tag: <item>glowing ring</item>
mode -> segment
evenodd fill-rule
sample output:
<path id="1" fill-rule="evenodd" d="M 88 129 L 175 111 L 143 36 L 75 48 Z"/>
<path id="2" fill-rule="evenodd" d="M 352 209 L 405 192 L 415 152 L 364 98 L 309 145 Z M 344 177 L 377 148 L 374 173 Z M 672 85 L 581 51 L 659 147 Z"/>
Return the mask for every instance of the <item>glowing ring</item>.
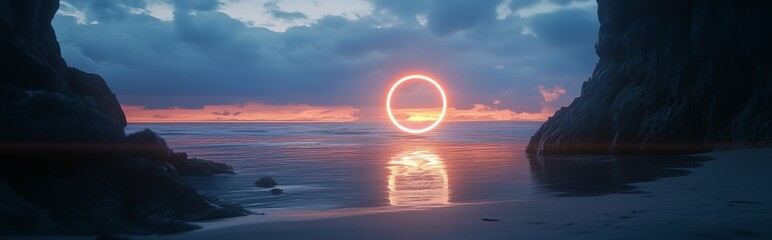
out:
<path id="1" fill-rule="evenodd" d="M 386 103 L 387 112 L 392 122 L 400 129 L 406 132 L 415 134 L 427 132 L 436 127 L 441 122 L 444 117 L 446 113 L 447 107 L 447 101 L 445 93 L 441 86 L 434 80 L 428 77 L 421 75 L 411 75 L 402 78 L 395 83 L 390 90 L 387 96 Z M 390 102 L 391 102 L 392 95 L 399 85 L 406 81 L 416 79 L 424 80 L 432 84 L 437 88 L 441 95 L 443 104 L 442 110 L 439 116 L 434 123 L 427 127 L 422 129 L 414 129 L 408 128 L 400 124 L 395 118 L 392 112 L 391 106 Z"/>

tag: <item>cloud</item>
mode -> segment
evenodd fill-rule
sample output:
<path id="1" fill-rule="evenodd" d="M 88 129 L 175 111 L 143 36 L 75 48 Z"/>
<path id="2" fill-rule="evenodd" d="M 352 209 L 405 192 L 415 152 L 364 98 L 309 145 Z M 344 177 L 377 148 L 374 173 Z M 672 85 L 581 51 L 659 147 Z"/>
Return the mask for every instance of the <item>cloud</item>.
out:
<path id="1" fill-rule="evenodd" d="M 510 10 L 517 10 L 523 8 L 532 6 L 540 2 L 540 0 L 510 0 L 508 6 Z"/>
<path id="2" fill-rule="evenodd" d="M 212 114 L 217 115 L 226 116 L 230 116 L 231 114 L 232 113 L 227 110 L 225 110 L 221 112 L 212 112 Z"/>
<path id="3" fill-rule="evenodd" d="M 519 113 L 542 113 L 543 96 L 532 90 L 540 85 L 562 86 L 570 93 L 578 93 L 581 82 L 589 76 L 597 59 L 593 49 L 598 25 L 593 7 L 583 8 L 573 3 L 529 17 L 513 16 L 498 20 L 496 9 L 505 1 L 439 1 L 394 1 L 390 0 L 322 2 L 317 6 L 309 1 L 185 1 L 181 0 L 113 1 L 96 6 L 95 0 L 65 0 L 70 6 L 55 17 L 54 24 L 65 60 L 72 66 L 102 75 L 124 105 L 145 106 L 146 110 L 175 108 L 196 110 L 215 105 L 237 105 L 255 102 L 271 105 L 351 106 L 361 110 L 359 118 L 381 116 L 385 92 L 396 79 L 411 73 L 429 74 L 442 82 L 454 106 L 467 106 L 496 99 L 501 102 L 495 107 Z M 294 25 L 287 25 L 286 19 L 266 13 L 265 4 L 271 2 L 272 9 L 289 13 L 297 12 Z M 551 107 L 568 104 L 569 98 L 559 98 L 549 103 Z M 262 26 L 266 23 L 286 26 L 282 31 Z M 534 4 L 511 1 L 519 8 L 526 8 Z M 159 9 L 171 8 L 171 17 L 158 13 Z M 418 15 L 425 16 L 426 26 L 418 23 Z M 528 28 L 537 36 L 521 33 Z M 204 113 L 220 112 L 224 109 L 213 109 Z"/>
<path id="4" fill-rule="evenodd" d="M 86 19 L 86 13 L 80 10 L 71 4 L 67 3 L 69 2 L 62 1 L 61 3 L 60 1 L 60 6 L 58 12 L 57 12 L 59 15 L 66 16 L 74 17 L 76 21 L 77 24 L 87 24 Z"/>
<path id="5" fill-rule="evenodd" d="M 354 121 L 358 119 L 357 114 L 359 110 L 350 106 L 323 106 L 299 105 L 269 105 L 252 102 L 240 105 L 206 105 L 199 109 L 183 109 L 179 108 L 159 109 L 148 109 L 142 106 L 121 105 L 129 122 L 201 122 L 220 121 L 271 122 L 302 121 L 337 122 L 341 122 Z"/>
<path id="6" fill-rule="evenodd" d="M 427 16 L 428 22 L 428 27 L 435 33 L 441 35 L 445 35 L 470 28 L 481 22 L 494 20 L 497 15 L 496 8 L 500 1 L 496 0 L 478 0 L 474 1 L 460 0 L 444 0 L 442 1 L 435 1 Z"/>
<path id="7" fill-rule="evenodd" d="M 452 121 L 544 121 L 549 117 L 553 115 L 555 111 L 544 111 L 532 113 L 526 112 L 517 112 L 507 109 L 498 109 L 482 104 L 474 104 L 472 108 L 468 109 L 460 109 L 452 108 L 448 110 L 448 119 Z"/>
<path id="8" fill-rule="evenodd" d="M 277 2 L 268 2 L 263 5 L 271 16 L 275 17 L 275 18 L 287 20 L 308 19 L 308 17 L 304 14 L 300 12 L 295 11 L 293 12 L 289 12 L 281 10 L 276 3 Z"/>
<path id="9" fill-rule="evenodd" d="M 550 0 L 550 2 L 551 2 L 558 5 L 565 6 L 571 4 L 573 2 L 586 2 L 591 0 Z"/>
<path id="10" fill-rule="evenodd" d="M 369 15 L 372 10 L 372 5 L 365 0 L 342 0 L 328 1 L 306 0 L 250 0 L 246 1 L 242 0 L 225 0 L 220 8 L 221 11 L 236 19 L 238 19 L 253 27 L 263 27 L 275 32 L 283 32 L 292 27 L 304 26 L 308 26 L 312 25 L 319 20 L 327 16 L 339 16 L 350 20 L 354 20 L 358 19 L 362 16 Z"/>
<path id="11" fill-rule="evenodd" d="M 531 113 L 529 112 L 517 112 L 507 109 L 500 109 L 482 104 L 473 104 L 471 108 L 467 109 L 452 107 L 448 108 L 444 120 L 451 121 L 544 121 L 554 114 L 554 110 L 545 108 L 538 112 Z M 434 121 L 440 116 L 441 108 L 404 108 L 402 109 L 393 109 L 393 113 L 398 121 L 415 122 L 429 122 Z"/>
<path id="12" fill-rule="evenodd" d="M 585 46 L 590 43 L 594 43 L 597 38 L 598 28 L 598 21 L 596 16 L 582 9 L 564 9 L 548 14 L 535 15 L 530 21 L 531 30 L 546 42 L 556 47 L 565 48 L 563 47 Z"/>
<path id="13" fill-rule="evenodd" d="M 218 9 L 221 5 L 218 0 L 172 0 L 176 9 L 179 10 L 186 10 L 207 11 L 212 11 Z M 102 1 L 100 0 L 94 0 L 97 1 Z"/>
<path id="14" fill-rule="evenodd" d="M 560 86 L 554 86 L 552 90 L 546 89 L 543 85 L 539 85 L 539 91 L 543 97 L 544 101 L 547 102 L 552 102 L 558 99 L 559 97 L 567 92 L 565 89 Z"/>

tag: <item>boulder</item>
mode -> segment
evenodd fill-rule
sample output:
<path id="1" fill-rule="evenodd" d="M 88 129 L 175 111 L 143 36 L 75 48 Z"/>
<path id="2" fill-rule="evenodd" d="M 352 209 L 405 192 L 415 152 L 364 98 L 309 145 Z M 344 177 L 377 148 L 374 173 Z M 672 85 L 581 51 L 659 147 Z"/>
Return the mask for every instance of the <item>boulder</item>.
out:
<path id="1" fill-rule="evenodd" d="M 102 77 L 98 75 L 84 72 L 75 68 L 69 67 L 67 68 L 68 76 L 67 82 L 71 91 L 75 94 L 84 97 L 89 100 L 93 101 L 96 105 L 97 109 L 115 121 L 119 126 L 124 127 L 128 124 L 124 113 L 114 93 L 112 93 Z"/>
<path id="2" fill-rule="evenodd" d="M 82 234 L 105 233 L 162 234 L 193 230 L 201 228 L 188 222 L 247 215 L 251 212 L 237 204 L 224 201 L 215 197 L 201 194 L 191 187 L 181 182 L 173 167 L 166 163 L 142 158 L 134 158 L 122 160 L 115 160 L 109 165 L 91 165 L 61 173 L 56 176 L 43 176 L 33 179 L 16 180 L 17 194 L 32 205 L 37 206 L 49 213 L 55 221 L 65 227 L 61 228 L 59 234 Z M 21 233 L 45 233 L 53 230 L 49 229 L 34 231 L 15 228 Z"/>
<path id="3" fill-rule="evenodd" d="M 278 184 L 272 177 L 268 176 L 264 176 L 256 181 L 255 184 L 257 187 L 268 188 L 272 188 L 278 185 Z"/>
<path id="4" fill-rule="evenodd" d="M 233 167 L 227 164 L 198 158 L 188 158 L 187 154 L 183 152 L 179 153 L 173 153 L 168 163 L 175 167 L 180 176 L 212 176 L 218 174 L 235 174 Z"/>
<path id="5" fill-rule="evenodd" d="M 33 205 L 19 196 L 4 182 L 0 181 L 0 232 L 14 234 L 19 234 L 28 232 L 55 233 L 62 231 L 63 227 L 56 223 L 47 211 Z"/>
<path id="6" fill-rule="evenodd" d="M 123 140 L 123 145 L 126 147 L 127 155 L 165 162 L 169 160 L 172 154 L 172 150 L 168 146 L 163 138 L 159 137 L 156 133 L 148 129 L 143 130 L 129 135 Z"/>

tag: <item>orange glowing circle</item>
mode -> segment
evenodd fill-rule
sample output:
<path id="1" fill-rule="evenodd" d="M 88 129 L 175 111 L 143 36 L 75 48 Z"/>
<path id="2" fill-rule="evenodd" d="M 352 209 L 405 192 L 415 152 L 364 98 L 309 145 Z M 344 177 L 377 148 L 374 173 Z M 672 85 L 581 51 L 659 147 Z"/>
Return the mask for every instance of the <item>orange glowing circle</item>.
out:
<path id="1" fill-rule="evenodd" d="M 447 107 L 447 99 L 444 91 L 438 82 L 426 76 L 420 75 L 411 75 L 402 78 L 395 83 L 390 90 L 387 96 L 386 103 L 387 112 L 392 122 L 400 129 L 406 132 L 415 134 L 424 133 L 429 131 L 436 127 L 443 119 L 446 113 Z M 408 128 L 400 124 L 395 118 L 392 112 L 391 105 L 391 99 L 394 92 L 400 84 L 413 79 L 422 80 L 426 81 L 434 85 L 438 90 L 442 97 L 442 101 L 443 105 L 442 110 L 438 118 L 429 126 L 425 128 L 421 129 L 414 129 Z"/>

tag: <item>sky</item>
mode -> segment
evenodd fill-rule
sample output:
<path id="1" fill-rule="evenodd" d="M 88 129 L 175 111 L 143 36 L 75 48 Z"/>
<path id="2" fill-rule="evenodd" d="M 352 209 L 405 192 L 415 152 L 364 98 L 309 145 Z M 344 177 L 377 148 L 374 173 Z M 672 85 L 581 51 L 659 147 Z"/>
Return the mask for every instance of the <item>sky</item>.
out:
<path id="1" fill-rule="evenodd" d="M 386 119 L 385 97 L 392 84 L 405 75 L 424 74 L 440 82 L 448 95 L 448 120 L 511 120 L 542 121 L 578 96 L 582 82 L 588 79 L 597 60 L 594 47 L 599 27 L 596 2 L 589 0 L 220 0 L 63 0 L 53 22 L 64 58 L 70 66 L 101 75 L 117 96 L 130 122 L 177 121 L 362 121 Z M 400 87 L 394 97 L 399 119 L 420 121 L 428 119 L 439 110 L 438 92 L 431 85 L 415 82 Z"/>

